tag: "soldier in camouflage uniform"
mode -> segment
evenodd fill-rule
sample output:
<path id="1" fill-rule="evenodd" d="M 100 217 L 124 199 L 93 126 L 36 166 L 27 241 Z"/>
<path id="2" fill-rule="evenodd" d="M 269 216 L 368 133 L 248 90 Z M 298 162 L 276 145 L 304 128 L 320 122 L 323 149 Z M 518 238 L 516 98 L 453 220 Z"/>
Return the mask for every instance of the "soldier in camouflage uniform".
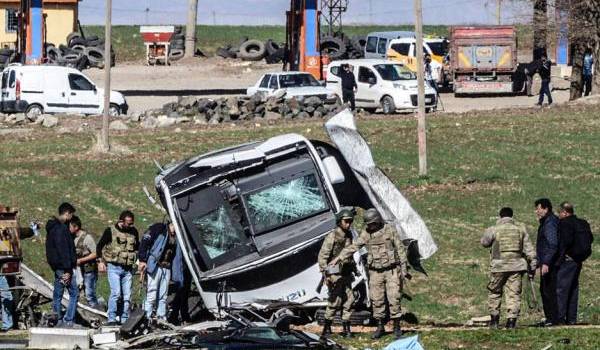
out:
<path id="1" fill-rule="evenodd" d="M 491 317 L 490 328 L 498 328 L 503 291 L 504 288 L 506 292 L 507 319 L 506 328 L 512 329 L 516 327 L 516 321 L 520 311 L 522 284 L 522 277 L 526 271 L 534 272 L 537 264 L 535 252 L 524 225 L 515 221 L 513 217 L 513 212 L 511 208 L 501 208 L 500 213 L 500 218 L 495 225 L 487 229 L 481 239 L 481 244 L 491 250 L 491 272 L 490 281 L 487 287 L 489 291 L 488 306 Z"/>
<path id="2" fill-rule="evenodd" d="M 343 330 L 341 334 L 345 337 L 352 337 L 350 325 L 350 319 L 354 298 L 352 290 L 353 272 L 356 268 L 352 257 L 342 260 L 335 266 L 329 266 L 329 263 L 346 247 L 351 246 L 353 237 L 350 229 L 354 218 L 354 216 L 351 211 L 347 209 L 343 209 L 336 215 L 336 219 L 338 227 L 327 235 L 319 252 L 318 261 L 319 267 L 324 276 L 328 290 L 328 303 L 325 315 L 325 323 L 322 334 L 323 338 L 331 335 L 331 325 L 335 314 L 339 309 L 341 312 Z"/>
<path id="3" fill-rule="evenodd" d="M 353 252 L 367 248 L 367 265 L 369 272 L 369 289 L 373 312 L 373 317 L 377 320 L 378 326 L 371 338 L 378 339 L 385 334 L 384 321 L 386 314 L 385 308 L 386 304 L 386 296 L 389 306 L 390 316 L 394 324 L 394 333 L 397 339 L 402 335 L 400 323 L 401 311 L 401 300 L 403 284 L 403 280 L 407 273 L 406 251 L 397 231 L 390 225 L 385 223 L 378 212 L 374 209 L 370 209 L 365 212 L 364 217 L 366 227 L 352 246 L 345 248 L 338 257 L 342 261 L 352 256 Z"/>

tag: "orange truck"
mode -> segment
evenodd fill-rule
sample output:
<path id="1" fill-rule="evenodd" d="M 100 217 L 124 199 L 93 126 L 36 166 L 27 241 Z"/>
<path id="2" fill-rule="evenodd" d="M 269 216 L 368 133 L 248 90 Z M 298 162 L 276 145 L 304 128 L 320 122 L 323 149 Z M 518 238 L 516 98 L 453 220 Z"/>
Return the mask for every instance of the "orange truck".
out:
<path id="1" fill-rule="evenodd" d="M 456 26 L 451 28 L 451 34 L 450 63 L 455 95 L 470 94 L 486 94 L 513 93 L 518 89 L 517 84 L 512 82 L 517 68 L 517 38 L 515 26 Z"/>

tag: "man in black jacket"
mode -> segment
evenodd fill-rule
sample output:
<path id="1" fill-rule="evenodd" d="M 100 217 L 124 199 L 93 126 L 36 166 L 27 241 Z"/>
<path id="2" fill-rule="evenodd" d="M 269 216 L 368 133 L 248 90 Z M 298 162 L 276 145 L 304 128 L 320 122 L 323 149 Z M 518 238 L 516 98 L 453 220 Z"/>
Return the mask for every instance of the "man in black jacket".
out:
<path id="1" fill-rule="evenodd" d="M 553 213 L 551 201 L 546 198 L 542 198 L 535 201 L 535 212 L 540 224 L 538 230 L 536 245 L 536 249 L 538 266 L 541 266 L 540 271 L 540 289 L 546 321 L 545 325 L 549 326 L 557 323 L 556 316 L 556 287 L 555 280 L 556 272 L 554 268 L 554 262 L 556 258 L 557 250 L 557 241 L 558 217 Z"/>
<path id="2" fill-rule="evenodd" d="M 572 204 L 564 201 L 560 206 L 558 230 L 558 256 L 555 264 L 557 271 L 556 277 L 557 293 L 557 322 L 560 324 L 576 324 L 577 318 L 578 299 L 579 289 L 579 278 L 582 267 L 581 263 L 574 260 L 570 254 L 571 250 L 577 230 L 579 220 L 574 213 L 574 208 Z"/>
<path id="3" fill-rule="evenodd" d="M 351 69 L 349 64 L 342 64 L 342 70 L 340 74 L 342 88 L 343 102 L 346 103 L 350 103 L 351 109 L 354 110 L 355 108 L 355 92 L 357 89 L 357 85 L 354 74 Z"/>
<path id="4" fill-rule="evenodd" d="M 551 94 L 550 86 L 551 78 L 551 68 L 552 62 L 548 59 L 544 53 L 541 58 L 541 63 L 538 69 L 540 76 L 542 80 L 539 95 L 538 104 L 536 105 L 542 106 L 544 98 L 544 94 L 548 96 L 548 105 L 552 105 L 553 101 Z"/>
<path id="5" fill-rule="evenodd" d="M 68 223 L 76 210 L 70 203 L 62 203 L 58 209 L 59 216 L 49 220 L 46 225 L 47 236 L 46 245 L 46 253 L 47 261 L 55 274 L 53 297 L 53 310 L 57 317 L 59 327 L 72 327 L 78 300 L 79 292 L 76 279 L 72 274 L 77 265 L 76 251 L 73 239 L 68 227 Z M 69 294 L 69 304 L 63 319 L 61 319 L 62 307 L 61 303 L 65 286 L 68 290 Z"/>

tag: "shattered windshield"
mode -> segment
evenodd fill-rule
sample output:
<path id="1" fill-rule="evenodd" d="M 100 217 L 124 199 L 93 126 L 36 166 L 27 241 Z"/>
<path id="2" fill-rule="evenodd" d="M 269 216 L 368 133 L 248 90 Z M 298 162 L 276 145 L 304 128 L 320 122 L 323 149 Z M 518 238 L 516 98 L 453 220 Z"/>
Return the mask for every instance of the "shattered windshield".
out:
<path id="1" fill-rule="evenodd" d="M 254 228 L 255 233 L 259 233 L 273 228 L 282 226 L 298 220 L 319 213 L 329 208 L 318 184 L 316 176 L 312 174 L 301 177 L 281 182 L 273 186 L 255 192 L 246 196 L 249 218 Z"/>
<path id="2" fill-rule="evenodd" d="M 219 207 L 203 216 L 196 218 L 192 221 L 198 231 L 202 243 L 210 258 L 213 259 L 225 253 L 229 250 L 234 248 L 238 245 L 243 244 L 246 240 L 244 231 L 240 221 L 241 214 L 235 210 L 227 203 L 222 203 Z"/>
<path id="3" fill-rule="evenodd" d="M 316 87 L 320 86 L 319 82 L 310 74 L 286 74 L 279 76 L 280 86 L 282 88 L 287 88 L 308 87 Z"/>
<path id="4" fill-rule="evenodd" d="M 416 79 L 416 75 L 410 70 L 398 64 L 380 64 L 373 67 L 378 71 L 381 76 L 383 80 L 391 81 L 406 80 L 412 80 Z"/>

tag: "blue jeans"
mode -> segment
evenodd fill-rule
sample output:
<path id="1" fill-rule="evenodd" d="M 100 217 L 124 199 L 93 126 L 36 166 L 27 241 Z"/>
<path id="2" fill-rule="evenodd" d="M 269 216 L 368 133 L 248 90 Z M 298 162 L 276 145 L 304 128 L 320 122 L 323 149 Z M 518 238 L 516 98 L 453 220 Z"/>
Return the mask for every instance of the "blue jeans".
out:
<path id="1" fill-rule="evenodd" d="M 13 328 L 13 319 L 12 315 L 13 305 L 13 299 L 11 291 L 7 289 L 9 289 L 9 285 L 7 280 L 5 276 L 0 276 L 0 295 L 2 315 L 2 330 L 5 331 L 9 330 Z"/>
<path id="2" fill-rule="evenodd" d="M 128 319 L 129 315 L 132 281 L 132 273 L 131 269 L 127 269 L 120 265 L 108 263 L 107 266 L 108 279 L 110 287 L 110 295 L 108 303 L 108 322 L 116 322 L 118 303 L 121 296 L 123 300 L 123 306 L 122 313 L 120 317 L 120 322 L 123 323 Z"/>
<path id="3" fill-rule="evenodd" d="M 147 293 L 146 300 L 144 304 L 144 309 L 148 318 L 150 318 L 157 299 L 158 301 L 156 315 L 158 319 L 165 320 L 167 312 L 166 307 L 167 303 L 168 291 L 171 273 L 170 269 L 166 268 L 157 267 L 153 274 L 148 276 Z"/>
<path id="4" fill-rule="evenodd" d="M 94 307 L 98 305 L 98 302 L 96 294 L 96 287 L 98 275 L 98 271 L 92 271 L 90 272 L 85 272 L 83 278 L 84 276 L 84 285 L 85 295 L 87 302 L 89 306 Z"/>
<path id="5" fill-rule="evenodd" d="M 538 104 L 542 104 L 544 99 L 544 95 L 548 95 L 548 103 L 552 105 L 553 101 L 551 94 L 550 87 L 549 88 L 550 81 L 548 80 L 542 80 L 540 92 L 539 93 L 539 97 Z"/>
<path id="6" fill-rule="evenodd" d="M 53 297 L 53 310 L 59 320 L 61 319 L 62 307 L 62 299 L 65 287 L 68 289 L 69 301 L 66 312 L 62 320 L 65 322 L 73 322 L 75 315 L 78 301 L 79 291 L 75 277 L 72 273 L 71 276 L 70 283 L 65 286 L 62 282 L 62 277 L 65 272 L 64 270 L 56 270 L 55 275 Z"/>

